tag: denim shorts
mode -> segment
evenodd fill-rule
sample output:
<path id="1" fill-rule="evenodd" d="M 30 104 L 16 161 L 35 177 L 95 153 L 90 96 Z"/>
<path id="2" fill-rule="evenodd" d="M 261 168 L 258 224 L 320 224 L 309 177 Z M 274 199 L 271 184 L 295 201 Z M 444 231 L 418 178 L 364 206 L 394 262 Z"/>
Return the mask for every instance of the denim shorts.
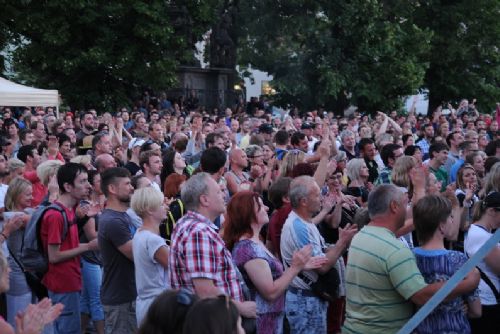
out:
<path id="1" fill-rule="evenodd" d="M 64 304 L 64 308 L 60 316 L 54 321 L 53 328 L 53 334 L 81 334 L 80 315 L 80 292 L 60 293 L 55 293 L 49 290 L 48 293 L 51 300 L 53 304 L 60 303 Z"/>
<path id="2" fill-rule="evenodd" d="M 328 303 L 317 297 L 302 294 L 299 292 L 293 292 L 287 291 L 286 294 L 285 311 L 290 327 L 290 334 L 327 334 L 327 328 L 326 315 Z"/>
<path id="3" fill-rule="evenodd" d="M 99 321 L 104 320 L 104 313 L 100 298 L 100 293 L 102 278 L 102 270 L 100 266 L 86 261 L 87 260 L 81 259 L 82 267 L 82 287 L 80 306 L 82 313 L 90 315 L 91 321 Z"/>

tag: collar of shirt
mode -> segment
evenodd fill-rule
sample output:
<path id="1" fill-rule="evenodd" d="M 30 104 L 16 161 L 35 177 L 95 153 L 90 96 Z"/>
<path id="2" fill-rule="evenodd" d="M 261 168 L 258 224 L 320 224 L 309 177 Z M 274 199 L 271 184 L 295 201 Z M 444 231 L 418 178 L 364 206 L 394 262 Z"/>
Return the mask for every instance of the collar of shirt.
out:
<path id="1" fill-rule="evenodd" d="M 191 210 L 189 210 L 188 212 L 187 210 L 186 216 L 190 219 L 198 221 L 206 224 L 210 227 L 215 231 L 218 232 L 219 228 L 210 220 L 206 217 L 199 213 Z"/>

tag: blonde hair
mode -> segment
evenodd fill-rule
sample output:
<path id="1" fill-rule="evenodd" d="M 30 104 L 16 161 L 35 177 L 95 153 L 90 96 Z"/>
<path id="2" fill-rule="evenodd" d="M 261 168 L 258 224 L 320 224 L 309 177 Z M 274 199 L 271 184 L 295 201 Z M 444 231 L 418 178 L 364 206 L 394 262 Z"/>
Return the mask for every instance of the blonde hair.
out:
<path id="1" fill-rule="evenodd" d="M 414 157 L 408 156 L 403 156 L 398 158 L 395 164 L 391 176 L 391 182 L 397 186 L 404 187 L 409 187 L 411 183 L 410 177 L 409 176 L 409 172 L 412 168 L 416 166 L 416 161 Z"/>
<path id="2" fill-rule="evenodd" d="M 162 205 L 164 201 L 164 197 L 162 193 L 157 191 L 150 187 L 147 187 L 136 190 L 132 196 L 131 201 L 131 206 L 138 216 L 142 218 L 146 215 L 149 210 L 155 210 Z"/>
<path id="3" fill-rule="evenodd" d="M 300 163 L 305 162 L 305 157 L 306 157 L 304 152 L 296 149 L 295 149 L 288 151 L 283 158 L 280 169 L 281 173 L 279 174 L 282 176 L 290 176 L 295 166 Z"/>
<path id="4" fill-rule="evenodd" d="M 25 163 L 22 161 L 16 158 L 12 158 L 8 160 L 8 169 L 10 173 L 11 173 L 20 168 L 24 168 L 25 167 Z"/>
<path id="5" fill-rule="evenodd" d="M 18 198 L 28 187 L 32 187 L 32 183 L 26 179 L 19 177 L 17 177 L 10 181 L 9 186 L 7 192 L 5 196 L 5 207 L 6 211 L 14 211 L 16 207 L 16 202 Z"/>
<path id="6" fill-rule="evenodd" d="M 351 181 L 358 180 L 360 177 L 360 171 L 362 167 L 362 166 L 366 164 L 364 160 L 364 159 L 359 158 L 355 158 L 350 160 L 347 164 L 346 169 L 346 173 L 348 177 Z"/>
<path id="7" fill-rule="evenodd" d="M 43 185 L 47 186 L 49 182 L 51 177 L 56 174 L 58 170 L 63 164 L 63 162 L 59 160 L 47 160 L 39 165 L 36 170 L 36 173 L 38 177 Z"/>
<path id="8" fill-rule="evenodd" d="M 83 165 L 86 166 L 91 163 L 91 159 L 90 155 L 78 155 L 70 160 L 70 162 L 74 163 L 78 163 Z"/>

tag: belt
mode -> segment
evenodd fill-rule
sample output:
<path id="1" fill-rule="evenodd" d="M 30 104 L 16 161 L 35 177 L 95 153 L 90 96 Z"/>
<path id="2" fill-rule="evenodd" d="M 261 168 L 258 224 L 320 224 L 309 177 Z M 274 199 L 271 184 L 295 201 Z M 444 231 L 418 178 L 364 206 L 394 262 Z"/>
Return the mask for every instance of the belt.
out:
<path id="1" fill-rule="evenodd" d="M 314 297 L 319 298 L 312 290 L 304 289 L 302 289 L 290 286 L 289 288 L 288 286 L 288 291 L 293 294 L 300 295 L 308 297 Z"/>

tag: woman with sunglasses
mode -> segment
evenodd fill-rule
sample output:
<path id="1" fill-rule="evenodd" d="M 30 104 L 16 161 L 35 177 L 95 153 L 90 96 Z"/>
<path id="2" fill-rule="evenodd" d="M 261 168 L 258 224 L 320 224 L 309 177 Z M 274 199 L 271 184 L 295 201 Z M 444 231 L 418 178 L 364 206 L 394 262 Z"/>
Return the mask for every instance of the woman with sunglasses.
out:
<path id="1" fill-rule="evenodd" d="M 224 227 L 223 238 L 228 249 L 232 251 L 233 260 L 242 274 L 246 284 L 250 291 L 251 298 L 257 302 L 257 333 L 261 334 L 268 333 L 282 333 L 284 312 L 285 292 L 292 280 L 304 269 L 308 270 L 318 268 L 326 261 L 324 257 L 311 258 L 312 249 L 310 245 L 303 248 L 294 254 L 290 268 L 283 272 L 283 264 L 267 249 L 260 238 L 260 232 L 263 226 L 269 222 L 268 210 L 257 193 L 248 191 L 241 191 L 233 195 L 228 205 Z"/>
<path id="2" fill-rule="evenodd" d="M 481 272 L 481 280 L 479 286 L 479 295 L 482 306 L 482 318 L 470 320 L 472 333 L 500 333 L 500 323 L 499 319 L 500 311 L 499 295 L 500 285 L 500 246 L 498 243 L 483 259 L 477 266 Z M 490 192 L 484 199 L 477 202 L 474 207 L 473 214 L 474 222 L 469 229 L 464 244 L 464 249 L 466 254 L 471 257 L 480 249 L 482 245 L 492 237 L 494 230 L 500 228 L 500 192 Z"/>

